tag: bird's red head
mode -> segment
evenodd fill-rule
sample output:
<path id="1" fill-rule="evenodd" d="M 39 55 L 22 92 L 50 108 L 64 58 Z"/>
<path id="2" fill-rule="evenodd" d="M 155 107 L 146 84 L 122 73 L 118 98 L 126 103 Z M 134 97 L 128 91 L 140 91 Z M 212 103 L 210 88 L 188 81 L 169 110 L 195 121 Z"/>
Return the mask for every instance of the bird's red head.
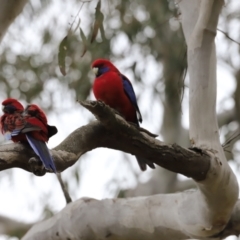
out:
<path id="1" fill-rule="evenodd" d="M 45 124 L 47 124 L 47 119 L 45 114 L 41 108 L 40 108 L 35 104 L 29 104 L 25 109 L 25 115 L 32 117 L 35 117 L 42 121 Z"/>
<path id="2" fill-rule="evenodd" d="M 9 98 L 7 99 L 2 102 L 2 109 L 4 113 L 12 114 L 16 112 L 20 112 L 20 113 L 24 111 L 24 108 L 22 104 L 17 100 L 13 98 Z"/>
<path id="3" fill-rule="evenodd" d="M 109 71 L 118 72 L 120 71 L 108 60 L 104 59 L 99 59 L 95 60 L 92 64 L 92 68 L 96 76 L 97 77 L 101 76 L 104 72 L 105 73 Z"/>

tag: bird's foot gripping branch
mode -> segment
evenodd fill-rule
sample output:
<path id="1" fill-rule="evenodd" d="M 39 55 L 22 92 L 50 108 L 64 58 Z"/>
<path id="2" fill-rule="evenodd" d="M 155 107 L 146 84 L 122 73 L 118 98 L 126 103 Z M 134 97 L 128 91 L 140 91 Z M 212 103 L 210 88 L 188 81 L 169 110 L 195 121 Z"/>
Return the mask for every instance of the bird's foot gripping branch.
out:
<path id="1" fill-rule="evenodd" d="M 20 142 L 21 143 L 28 144 L 39 158 L 46 170 L 54 171 L 56 174 L 56 168 L 52 157 L 46 144 L 48 142 L 49 138 L 56 134 L 58 130 L 55 126 L 48 125 L 47 117 L 41 108 L 40 108 L 35 104 L 29 104 L 25 109 L 23 106 L 17 99 L 12 98 L 8 98 L 2 102 L 2 106 L 3 114 L 0 119 L 0 130 L 7 140 L 11 140 L 16 143 Z M 36 163 L 34 168 L 33 166 L 33 172 L 40 176 L 46 173 L 41 170 L 39 172 L 39 167 Z M 38 170 L 36 170 L 36 166 L 38 166 Z"/>
<path id="2" fill-rule="evenodd" d="M 46 169 L 40 160 L 41 159 L 39 159 L 35 157 L 31 157 L 28 162 L 30 166 L 32 173 L 33 173 L 37 176 L 44 176 L 46 173 Z"/>

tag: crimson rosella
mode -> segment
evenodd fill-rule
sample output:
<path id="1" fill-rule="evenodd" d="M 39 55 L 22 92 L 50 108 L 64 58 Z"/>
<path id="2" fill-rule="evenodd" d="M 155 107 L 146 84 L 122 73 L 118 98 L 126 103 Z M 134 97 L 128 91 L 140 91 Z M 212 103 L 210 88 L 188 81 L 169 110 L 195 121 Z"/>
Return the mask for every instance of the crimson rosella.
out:
<path id="1" fill-rule="evenodd" d="M 139 127 L 139 122 L 142 122 L 142 117 L 138 106 L 137 101 L 134 90 L 131 83 L 127 77 L 120 73 L 120 71 L 109 61 L 105 59 L 97 59 L 92 63 L 92 67 L 94 72 L 96 76 L 93 86 L 93 92 L 97 100 L 101 100 L 112 108 L 118 111 L 126 120 L 135 124 Z M 147 165 L 151 168 L 155 168 L 154 164 L 146 159 L 140 157 L 136 157 L 141 170 L 143 171 L 146 170 Z"/>
<path id="2" fill-rule="evenodd" d="M 40 108 L 35 104 L 30 104 L 25 108 L 24 113 L 24 115 L 26 115 L 37 118 L 38 119 L 45 125 L 47 126 L 48 134 L 48 138 L 47 140 L 58 132 L 57 128 L 54 126 L 48 125 L 47 117 L 46 116 L 42 109 Z"/>
<path id="3" fill-rule="evenodd" d="M 25 122 L 25 121 L 22 116 L 22 114 L 24 110 L 24 108 L 20 102 L 15 99 L 11 98 L 9 98 L 2 102 L 2 109 L 4 113 L 1 117 L 0 121 L 1 123 L 1 131 L 7 140 L 11 140 L 14 142 L 18 142 L 23 141 L 27 138 L 23 135 L 20 135 L 12 137 L 11 134 L 13 130 L 17 128 L 22 126 Z"/>
<path id="4" fill-rule="evenodd" d="M 56 173 L 56 168 L 51 155 L 47 147 L 46 143 L 51 136 L 55 134 L 57 131 L 56 127 L 48 126 L 51 128 L 55 128 L 55 133 L 48 134 L 48 129 L 47 120 L 45 114 L 35 105 L 37 108 L 33 107 L 33 112 L 29 111 L 29 105 L 24 112 L 23 106 L 15 99 L 10 98 L 2 102 L 4 115 L 1 118 L 1 130 L 8 140 L 12 140 L 14 142 L 28 142 L 31 147 L 34 151 L 36 155 L 38 155 L 43 164 L 45 168 Z M 39 118 L 36 116 L 42 116 Z"/>

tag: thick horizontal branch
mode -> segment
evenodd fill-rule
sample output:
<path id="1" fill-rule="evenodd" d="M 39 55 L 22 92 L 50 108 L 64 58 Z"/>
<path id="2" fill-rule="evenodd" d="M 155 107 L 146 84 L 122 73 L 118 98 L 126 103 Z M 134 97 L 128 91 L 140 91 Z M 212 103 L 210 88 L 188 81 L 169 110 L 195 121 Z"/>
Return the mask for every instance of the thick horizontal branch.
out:
<path id="1" fill-rule="evenodd" d="M 14 220 L 4 216 L 0 216 L 0 235 L 4 235 L 13 236 L 21 238 L 35 223 L 33 223 L 29 224 Z"/>
<path id="2" fill-rule="evenodd" d="M 60 212 L 51 218 L 35 225 L 29 231 L 23 238 L 23 240 L 36 239 L 40 240 L 43 239 L 95 239 L 140 239 L 179 239 L 202 238 L 207 229 L 202 229 L 202 236 L 194 236 L 187 233 L 184 229 L 182 224 L 187 218 L 194 219 L 195 215 L 194 211 L 189 211 L 189 207 L 198 207 L 199 192 L 196 190 L 172 194 L 160 194 L 152 196 L 123 199 L 105 199 L 100 201 L 95 199 L 87 198 L 83 198 L 69 204 Z M 231 216 L 230 220 L 225 229 L 215 237 L 224 238 L 231 235 L 239 235 L 240 231 L 240 201 L 238 201 Z M 104 221 L 101 220 L 104 215 Z"/>
<path id="3" fill-rule="evenodd" d="M 234 235 L 238 237 L 239 237 L 240 233 L 240 198 L 235 205 L 235 206 L 232 213 L 231 217 L 228 223 L 223 231 L 216 235 L 214 236 L 217 237 L 220 239 L 224 239 L 229 236 Z"/>
<path id="4" fill-rule="evenodd" d="M 52 152 L 57 169 L 60 172 L 73 165 L 78 160 L 80 156 L 87 152 L 99 147 L 104 147 L 119 150 L 146 158 L 158 165 L 170 170 L 198 180 L 202 180 L 204 179 L 209 168 L 210 160 L 208 155 L 201 151 L 194 151 L 187 149 L 185 149 L 175 144 L 171 145 L 167 145 L 152 137 L 153 134 L 147 133 L 147 131 L 139 129 L 131 124 L 127 123 L 123 118 L 115 114 L 112 109 L 100 102 L 87 102 L 81 103 L 97 117 L 99 121 L 94 121 L 82 127 L 77 129 L 68 136 L 63 142 L 50 151 Z M 21 144 L 6 144 L 0 146 L 0 170 L 16 167 L 31 171 L 31 166 L 28 162 L 28 160 L 35 155 L 29 146 Z"/>
<path id="5" fill-rule="evenodd" d="M 52 226 L 44 223 L 49 222 L 53 223 L 53 228 L 49 228 L 47 235 L 40 233 L 43 237 L 39 239 L 48 239 L 46 238 L 50 233 L 54 234 L 55 229 L 63 229 L 60 227 L 61 223 L 65 221 L 67 215 L 74 209 L 76 216 L 80 219 L 78 223 L 75 219 L 68 224 L 74 228 L 75 228 L 75 223 L 78 227 L 80 222 L 81 224 L 83 217 L 83 213 L 80 213 L 79 209 L 83 209 L 83 211 L 87 211 L 95 202 L 93 212 L 99 208 L 103 209 L 101 206 L 105 205 L 106 208 L 108 203 L 109 204 L 108 208 L 112 208 L 110 211 L 113 212 L 115 207 L 119 207 L 124 202 L 130 201 L 137 203 L 138 199 L 140 204 L 141 199 L 146 199 L 143 201 L 150 201 L 155 197 L 156 202 L 158 198 L 163 203 L 167 195 L 157 195 L 152 197 L 144 198 L 137 198 L 126 200 L 117 199 L 107 200 L 107 199 L 99 201 L 92 199 L 88 199 L 86 198 L 77 200 L 69 206 L 66 207 L 60 212 L 57 215 L 34 226 L 30 232 L 25 236 L 25 239 L 29 239 L 29 237 L 36 237 L 38 230 L 40 226 L 44 227 L 46 231 L 47 226 Z M 11 236 L 22 237 L 35 223 L 29 224 L 20 222 L 13 219 L 8 218 L 4 216 L 0 216 L 0 234 Z M 233 212 L 229 221 L 225 229 L 221 232 L 214 237 L 222 239 L 232 235 L 240 236 L 240 201 L 239 199 L 234 208 Z M 58 237 L 63 236 L 64 233 L 58 232 Z M 94 223 L 90 218 L 89 220 L 93 225 Z M 116 204 L 117 206 L 112 205 L 111 202 Z M 109 214 L 105 213 L 103 214 L 106 216 Z M 183 193 L 177 193 L 179 195 Z M 77 234 L 76 230 L 74 234 Z M 173 197 L 175 194 L 172 194 Z M 61 215 L 61 218 L 58 216 Z M 166 232 L 169 234 L 169 231 Z M 105 228 L 108 226 L 104 226 Z M 164 229 L 161 230 L 164 231 Z"/>

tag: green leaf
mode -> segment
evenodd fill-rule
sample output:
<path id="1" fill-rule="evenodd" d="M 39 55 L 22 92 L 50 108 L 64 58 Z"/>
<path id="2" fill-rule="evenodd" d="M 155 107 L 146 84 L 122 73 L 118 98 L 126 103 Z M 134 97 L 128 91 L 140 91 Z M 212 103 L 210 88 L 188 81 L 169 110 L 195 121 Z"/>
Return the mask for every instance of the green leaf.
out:
<path id="1" fill-rule="evenodd" d="M 91 43 L 95 40 L 100 27 L 103 27 L 103 23 L 104 17 L 103 13 L 101 11 L 101 0 L 99 0 L 99 1 L 96 7 L 95 18 L 94 26 L 93 27 L 92 36 L 90 41 Z"/>
<path id="2" fill-rule="evenodd" d="M 80 26 L 80 36 L 82 40 L 83 44 L 83 52 L 81 56 L 82 58 L 84 56 L 87 50 L 88 44 L 88 42 L 86 36 Z"/>
<path id="3" fill-rule="evenodd" d="M 65 77 L 66 73 L 66 70 L 65 61 L 67 49 L 67 42 L 68 36 L 66 36 L 61 42 L 59 46 L 58 59 L 58 64 L 61 72 Z"/>

